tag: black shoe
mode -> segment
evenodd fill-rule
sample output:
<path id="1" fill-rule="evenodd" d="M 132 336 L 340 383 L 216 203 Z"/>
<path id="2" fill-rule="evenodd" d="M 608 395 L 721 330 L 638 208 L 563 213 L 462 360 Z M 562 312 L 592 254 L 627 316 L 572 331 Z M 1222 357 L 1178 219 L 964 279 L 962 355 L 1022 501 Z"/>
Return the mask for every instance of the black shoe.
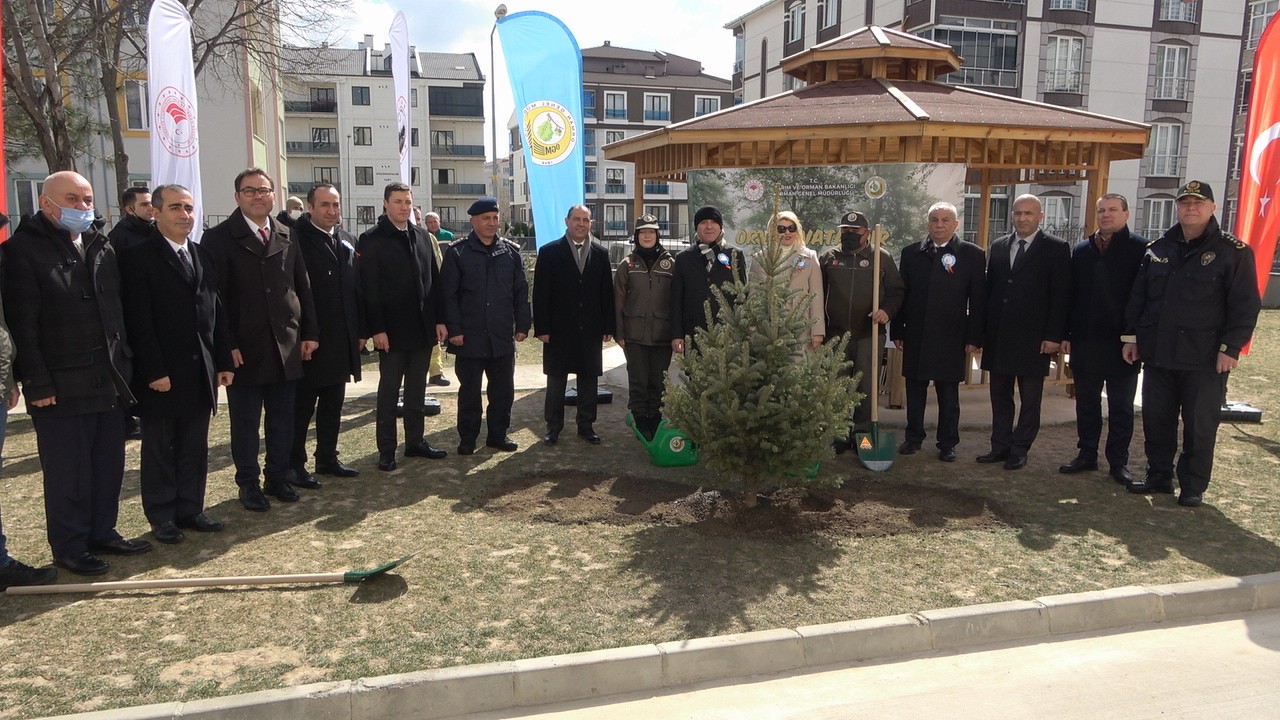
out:
<path id="1" fill-rule="evenodd" d="M 275 497 L 282 502 L 289 503 L 295 502 L 299 500 L 299 495 L 288 482 L 281 482 L 275 483 L 269 482 L 264 484 L 263 493 L 266 495 Z"/>
<path id="2" fill-rule="evenodd" d="M 474 442 L 463 442 L 458 445 L 456 451 L 457 455 L 466 456 L 474 455 L 476 451 L 476 446 Z"/>
<path id="3" fill-rule="evenodd" d="M 355 477 L 359 475 L 359 471 L 352 467 L 345 465 L 335 458 L 325 461 L 321 461 L 317 460 L 314 473 L 339 477 Z"/>
<path id="4" fill-rule="evenodd" d="M 180 528 L 193 530 L 204 533 L 211 532 L 220 532 L 225 528 L 225 524 L 221 521 L 215 520 L 203 513 L 199 513 L 188 517 L 177 519 L 175 524 Z"/>
<path id="5" fill-rule="evenodd" d="M 385 453 L 379 455 L 379 459 L 377 463 L 377 468 L 381 471 L 388 472 L 396 470 L 397 466 L 394 453 Z"/>
<path id="6" fill-rule="evenodd" d="M 107 572 L 110 568 L 109 564 L 91 553 L 86 551 L 75 557 L 54 558 L 54 564 L 75 574 L 85 576 L 101 575 Z"/>
<path id="7" fill-rule="evenodd" d="M 428 384 L 435 386 L 451 386 L 451 381 L 441 374 L 437 374 L 429 377 Z"/>
<path id="8" fill-rule="evenodd" d="M 295 468 L 292 473 L 287 483 L 293 487 L 314 490 L 321 489 L 322 485 L 313 475 L 304 468 Z"/>
<path id="9" fill-rule="evenodd" d="M 405 457 L 425 457 L 431 459 L 444 459 L 447 455 L 447 451 L 433 447 L 425 441 L 418 441 L 406 445 L 405 452 Z"/>
<path id="10" fill-rule="evenodd" d="M 1120 465 L 1110 467 L 1109 474 L 1118 484 L 1127 485 L 1134 481 L 1134 477 L 1127 467 Z"/>
<path id="11" fill-rule="evenodd" d="M 557 444 L 559 435 L 559 431 L 548 431 L 542 438 L 543 443 L 550 446 L 553 446 Z"/>
<path id="12" fill-rule="evenodd" d="M 944 448 L 939 450 L 938 455 L 938 459 L 943 462 L 951 463 L 957 461 L 957 455 L 954 448 Z"/>
<path id="13" fill-rule="evenodd" d="M 898 453 L 902 455 L 913 455 L 921 449 L 921 443 L 909 440 L 905 440 L 898 448 Z"/>
<path id="14" fill-rule="evenodd" d="M 1027 456 L 1023 455 L 1019 456 L 1015 455 L 1011 455 L 1004 461 L 1003 468 L 1006 470 L 1018 470 L 1024 468 L 1027 463 Z"/>
<path id="15" fill-rule="evenodd" d="M 155 538 L 158 542 L 166 544 L 177 544 L 185 541 L 185 536 L 174 522 L 163 522 L 152 526 L 152 531 Z"/>
<path id="16" fill-rule="evenodd" d="M 584 427 L 578 429 L 578 434 L 582 439 L 591 444 L 596 445 L 600 444 L 602 441 L 601 437 L 590 427 Z"/>
<path id="17" fill-rule="evenodd" d="M 255 512 L 264 512 L 270 510 L 270 504 L 260 488 L 255 485 L 250 487 L 242 487 L 239 491 L 239 499 L 242 504 L 247 510 Z"/>
<path id="18" fill-rule="evenodd" d="M 14 559 L 9 565 L 0 570 L 0 592 L 10 587 L 46 585 L 54 582 L 57 578 L 57 570 L 53 568 L 34 568 Z"/>
<path id="19" fill-rule="evenodd" d="M 1179 496 L 1178 501 L 1178 505 L 1186 507 L 1198 507 L 1202 505 L 1202 495 L 1183 492 Z"/>
<path id="20" fill-rule="evenodd" d="M 1172 478 L 1161 473 L 1149 473 L 1141 480 L 1135 480 L 1127 484 L 1126 488 L 1129 492 L 1137 494 L 1172 494 L 1174 490 Z"/>
<path id="21" fill-rule="evenodd" d="M 150 542 L 143 540 L 132 540 L 120 538 L 104 542 L 91 542 L 88 546 L 90 553 L 101 555 L 133 555 L 145 553 L 151 551 L 153 547 Z"/>
<path id="22" fill-rule="evenodd" d="M 993 450 L 984 455 L 976 456 L 976 462 L 986 464 L 992 464 L 1005 461 L 1009 459 L 1010 455 L 1008 450 L 1001 451 Z"/>
<path id="23" fill-rule="evenodd" d="M 1092 457 L 1080 453 L 1078 456 L 1068 463 L 1060 466 L 1058 470 L 1063 474 L 1075 474 L 1087 471 L 1095 471 L 1099 468 L 1096 456 Z"/>
<path id="24" fill-rule="evenodd" d="M 492 448 L 505 452 L 515 452 L 518 448 L 518 444 L 508 437 L 505 436 L 497 439 L 490 439 L 486 441 L 486 446 Z"/>

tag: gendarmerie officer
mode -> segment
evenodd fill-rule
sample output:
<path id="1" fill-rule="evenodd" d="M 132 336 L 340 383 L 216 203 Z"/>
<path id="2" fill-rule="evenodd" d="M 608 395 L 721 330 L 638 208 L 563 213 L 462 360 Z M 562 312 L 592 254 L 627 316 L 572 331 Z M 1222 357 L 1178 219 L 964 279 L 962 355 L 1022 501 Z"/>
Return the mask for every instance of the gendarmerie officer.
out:
<path id="1" fill-rule="evenodd" d="M 1142 396 L 1147 472 L 1145 478 L 1128 484 L 1130 493 L 1172 493 L 1179 415 L 1185 424 L 1183 447 L 1176 466 L 1180 490 L 1178 504 L 1191 507 L 1199 506 L 1211 477 L 1215 443 L 1227 374 L 1236 367 L 1241 349 L 1250 341 L 1260 308 L 1253 249 L 1221 229 L 1213 215 L 1216 207 L 1210 185 L 1193 179 L 1180 188 L 1177 200 L 1178 223 L 1149 245 L 1138 272 L 1125 315 L 1127 331 L 1122 352 L 1127 362 L 1145 362 Z"/>

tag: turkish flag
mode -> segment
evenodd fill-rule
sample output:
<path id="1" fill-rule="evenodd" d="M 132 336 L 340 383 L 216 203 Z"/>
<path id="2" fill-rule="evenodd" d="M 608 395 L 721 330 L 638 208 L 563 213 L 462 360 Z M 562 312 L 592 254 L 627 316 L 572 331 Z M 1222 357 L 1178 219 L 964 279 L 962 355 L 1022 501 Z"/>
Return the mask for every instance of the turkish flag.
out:
<path id="1" fill-rule="evenodd" d="M 1259 294 L 1265 294 L 1280 229 L 1280 145 L 1273 142 L 1280 138 L 1280 94 L 1274 90 L 1280 78 L 1280 27 L 1273 19 L 1264 30 L 1256 50 L 1243 153 L 1235 235 L 1254 249 Z"/>

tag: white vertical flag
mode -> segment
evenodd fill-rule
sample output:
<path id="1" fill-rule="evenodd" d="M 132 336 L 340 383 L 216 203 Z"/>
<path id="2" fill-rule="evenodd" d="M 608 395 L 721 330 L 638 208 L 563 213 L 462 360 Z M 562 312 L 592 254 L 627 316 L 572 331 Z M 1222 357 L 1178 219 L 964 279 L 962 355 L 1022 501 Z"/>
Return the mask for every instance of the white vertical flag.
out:
<path id="1" fill-rule="evenodd" d="M 191 17 L 179 0 L 155 0 L 148 18 L 148 92 L 151 117 L 151 181 L 153 186 L 164 184 L 180 184 L 190 189 L 195 205 L 195 223 L 192 233 L 192 240 L 199 242 L 203 226 L 199 157 L 199 140 L 197 116 L 197 98 L 192 54 Z"/>
<path id="2" fill-rule="evenodd" d="M 395 106 L 401 182 L 411 185 L 410 128 L 409 77 L 410 73 L 409 54 L 409 42 L 407 21 L 403 11 L 398 11 L 394 17 L 390 27 L 389 34 L 392 56 L 392 71 L 395 96 Z"/>

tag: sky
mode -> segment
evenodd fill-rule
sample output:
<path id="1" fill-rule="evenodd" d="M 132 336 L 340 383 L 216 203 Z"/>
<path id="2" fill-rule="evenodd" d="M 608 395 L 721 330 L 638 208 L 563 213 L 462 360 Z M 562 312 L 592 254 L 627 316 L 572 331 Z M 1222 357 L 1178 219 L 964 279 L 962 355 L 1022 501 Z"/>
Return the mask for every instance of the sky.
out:
<path id="1" fill-rule="evenodd" d="M 659 50 L 700 61 L 706 73 L 729 80 L 734 58 L 733 34 L 722 26 L 759 6 L 764 0 L 625 0 L 538 0 L 528 3 L 507 0 L 508 14 L 534 9 L 556 16 L 570 29 L 581 48 L 600 46 L 607 40 L 616 46 L 648 51 Z M 380 0 L 354 0 L 348 33 L 339 46 L 352 48 L 367 34 L 372 34 L 375 48 L 387 43 L 387 31 L 397 10 L 405 10 L 410 30 L 410 42 L 420 51 L 474 53 L 488 84 L 496 77 L 499 156 L 507 155 L 505 125 L 514 107 L 500 41 L 494 36 L 496 72 L 491 74 L 489 38 L 499 0 L 433 0 L 429 3 L 387 2 Z M 486 115 L 485 144 L 490 146 L 490 87 L 486 85 L 485 102 Z"/>

